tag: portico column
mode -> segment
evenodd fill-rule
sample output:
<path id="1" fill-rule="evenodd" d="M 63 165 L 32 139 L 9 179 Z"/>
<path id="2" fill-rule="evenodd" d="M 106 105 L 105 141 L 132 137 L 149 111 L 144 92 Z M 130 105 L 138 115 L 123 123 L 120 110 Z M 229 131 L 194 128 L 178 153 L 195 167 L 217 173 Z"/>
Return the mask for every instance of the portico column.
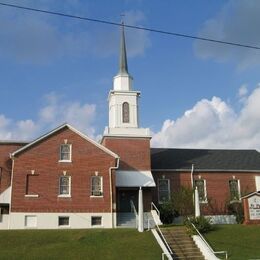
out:
<path id="1" fill-rule="evenodd" d="M 141 186 L 139 190 L 138 203 L 138 230 L 139 232 L 143 232 L 144 231 L 143 214 L 143 194 Z"/>
<path id="2" fill-rule="evenodd" d="M 195 189 L 195 197 L 194 195 L 195 199 L 195 204 L 194 202 L 195 206 L 195 217 L 199 217 L 200 215 L 200 206 L 199 199 L 199 195 L 197 187 Z"/>

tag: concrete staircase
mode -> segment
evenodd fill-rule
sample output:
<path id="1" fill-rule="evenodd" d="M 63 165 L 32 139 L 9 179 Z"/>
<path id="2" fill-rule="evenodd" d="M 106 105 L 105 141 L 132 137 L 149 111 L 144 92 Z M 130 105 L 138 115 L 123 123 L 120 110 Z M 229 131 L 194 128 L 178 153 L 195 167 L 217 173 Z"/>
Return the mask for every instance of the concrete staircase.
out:
<path id="1" fill-rule="evenodd" d="M 117 213 L 117 226 L 119 227 L 132 228 L 136 228 L 136 218 L 135 214 L 130 212 L 125 212 L 127 213 Z"/>
<path id="2" fill-rule="evenodd" d="M 135 214 L 131 212 L 126 212 L 128 213 L 117 213 L 117 226 L 120 227 L 133 228 L 137 228 L 136 223 L 137 225 L 137 222 Z M 148 227 L 148 218 L 149 220 L 149 228 L 154 228 L 155 226 L 155 222 L 154 222 L 152 214 L 149 212 L 145 212 L 144 215 L 144 229 L 147 229 Z"/>
<path id="3" fill-rule="evenodd" d="M 177 259 L 182 259 L 189 260 L 187 259 L 196 260 L 205 260 L 205 259 L 201 252 L 198 248 L 193 240 L 187 233 L 186 227 L 182 226 L 172 226 L 174 227 L 165 228 L 161 228 L 161 230 L 163 234 L 173 253 L 172 257 L 173 257 L 174 260 Z"/>

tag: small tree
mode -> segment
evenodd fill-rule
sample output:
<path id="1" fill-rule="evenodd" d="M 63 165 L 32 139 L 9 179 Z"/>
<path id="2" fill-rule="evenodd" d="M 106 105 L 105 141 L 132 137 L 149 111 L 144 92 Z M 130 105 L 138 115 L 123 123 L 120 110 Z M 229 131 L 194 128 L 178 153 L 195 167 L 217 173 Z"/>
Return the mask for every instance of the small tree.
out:
<path id="1" fill-rule="evenodd" d="M 188 187 L 181 186 L 179 190 L 175 192 L 172 193 L 171 197 L 171 201 L 173 205 L 173 209 L 178 212 L 179 215 L 182 216 L 186 217 L 194 214 L 193 192 L 193 191 L 194 190 Z"/>

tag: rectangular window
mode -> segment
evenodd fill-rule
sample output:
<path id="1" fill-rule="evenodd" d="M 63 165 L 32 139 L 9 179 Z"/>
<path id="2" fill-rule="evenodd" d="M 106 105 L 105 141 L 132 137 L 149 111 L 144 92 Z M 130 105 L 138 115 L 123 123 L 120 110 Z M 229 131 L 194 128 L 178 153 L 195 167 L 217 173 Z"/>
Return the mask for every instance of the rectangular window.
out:
<path id="1" fill-rule="evenodd" d="M 102 217 L 100 216 L 94 216 L 92 217 L 91 218 L 91 225 L 94 226 L 102 226 Z"/>
<path id="2" fill-rule="evenodd" d="M 199 201 L 200 203 L 204 203 L 207 202 L 206 186 L 206 181 L 202 179 L 197 179 L 199 180 L 195 180 L 194 183 L 195 187 L 197 187 L 199 196 Z"/>
<path id="3" fill-rule="evenodd" d="M 26 195 L 24 196 L 29 197 L 38 197 L 39 182 L 39 175 L 32 175 L 30 174 L 26 176 Z"/>
<path id="4" fill-rule="evenodd" d="M 169 201 L 170 197 L 170 180 L 168 179 L 159 179 L 158 182 L 158 199 L 159 203 L 163 203 Z"/>
<path id="5" fill-rule="evenodd" d="M 61 176 L 59 182 L 59 196 L 62 197 L 70 197 L 71 195 L 71 177 L 69 176 Z"/>
<path id="6" fill-rule="evenodd" d="M 256 191 L 260 191 L 260 176 L 255 176 L 256 190 Z"/>
<path id="7" fill-rule="evenodd" d="M 229 180 L 230 197 L 230 201 L 236 201 L 240 200 L 240 189 L 239 180 L 233 179 L 234 180 Z"/>
<path id="8" fill-rule="evenodd" d="M 69 226 L 69 217 L 67 216 L 59 216 L 58 221 L 58 225 L 61 226 Z"/>
<path id="9" fill-rule="evenodd" d="M 60 147 L 60 161 L 67 162 L 71 162 L 71 144 L 62 144 Z"/>
<path id="10" fill-rule="evenodd" d="M 37 216 L 33 215 L 29 215 L 25 216 L 25 227 L 32 228 L 38 227 L 37 226 Z"/>
<path id="11" fill-rule="evenodd" d="M 102 196 L 103 194 L 103 188 L 102 177 L 100 176 L 92 176 L 91 179 L 91 196 Z"/>

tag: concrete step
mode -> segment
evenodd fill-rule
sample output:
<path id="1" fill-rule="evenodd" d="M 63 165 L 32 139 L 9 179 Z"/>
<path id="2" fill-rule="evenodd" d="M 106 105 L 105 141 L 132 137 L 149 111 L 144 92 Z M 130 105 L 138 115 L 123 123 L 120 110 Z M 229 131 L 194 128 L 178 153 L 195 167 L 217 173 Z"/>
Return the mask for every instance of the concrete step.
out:
<path id="1" fill-rule="evenodd" d="M 128 213 L 118 213 L 117 216 L 117 226 L 122 227 L 136 227 L 136 217 L 134 213 L 128 212 L 130 213 L 126 212 Z"/>
<path id="2" fill-rule="evenodd" d="M 188 235 L 186 227 L 182 226 L 172 226 L 174 227 L 161 228 L 162 232 L 174 255 L 173 259 L 205 259 L 195 243 L 189 235 Z"/>

